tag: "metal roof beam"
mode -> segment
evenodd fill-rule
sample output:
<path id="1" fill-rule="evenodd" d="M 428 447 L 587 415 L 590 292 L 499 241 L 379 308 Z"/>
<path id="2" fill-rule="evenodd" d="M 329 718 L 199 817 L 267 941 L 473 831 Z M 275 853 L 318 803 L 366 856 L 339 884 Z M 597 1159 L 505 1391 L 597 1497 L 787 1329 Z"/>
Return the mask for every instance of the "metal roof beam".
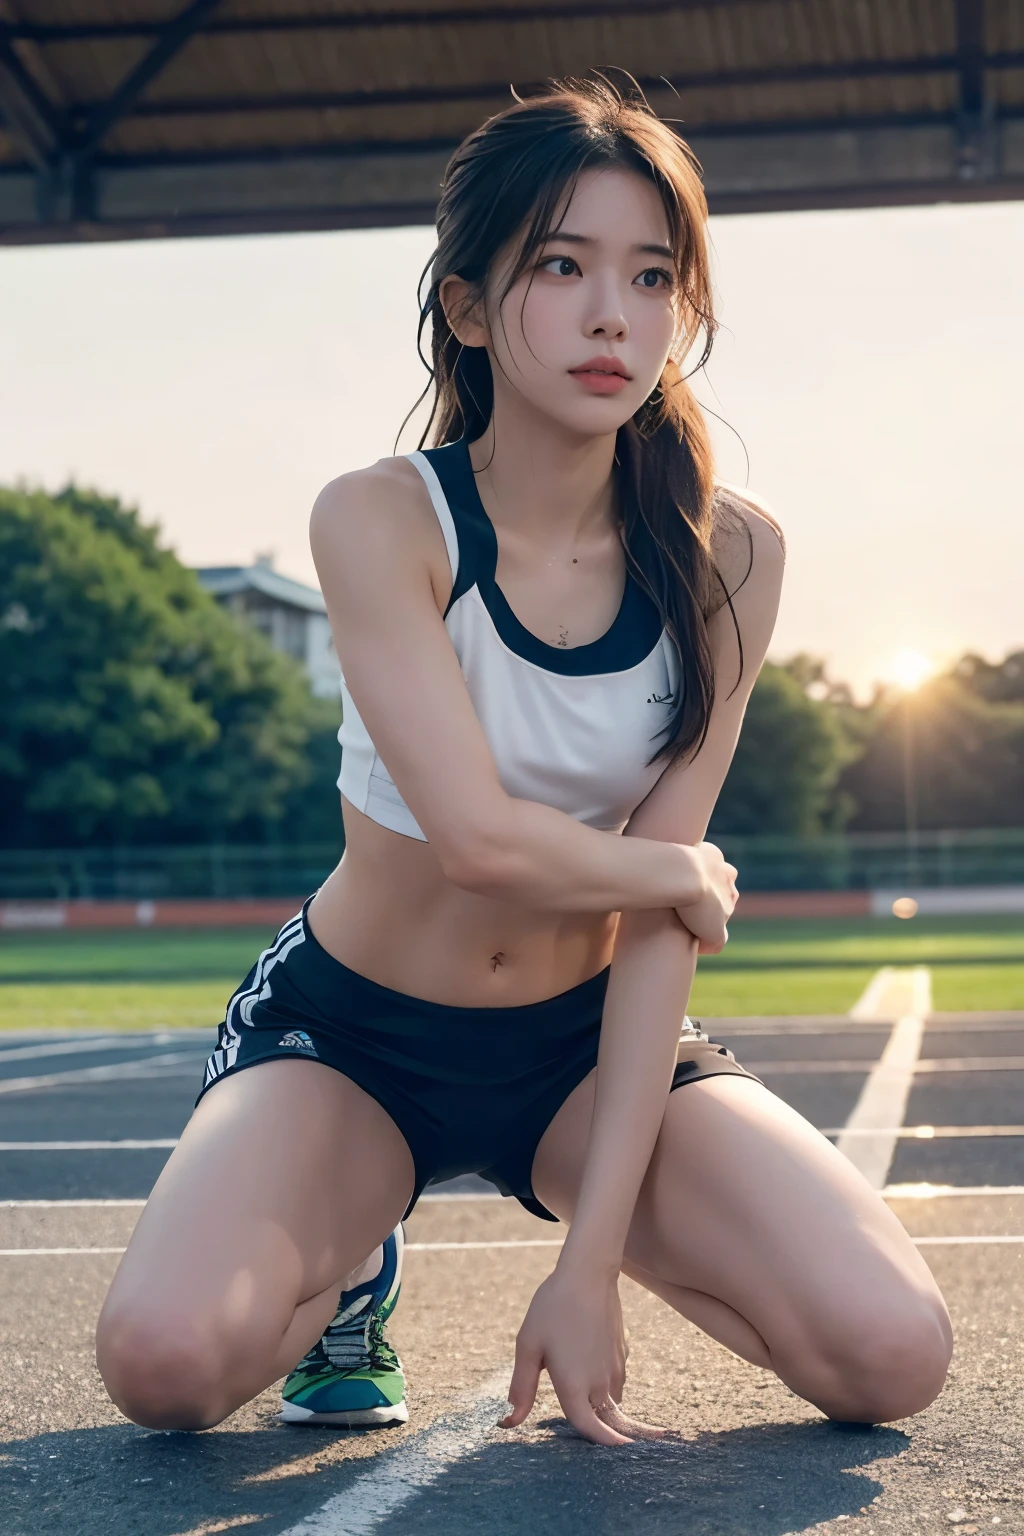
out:
<path id="1" fill-rule="evenodd" d="M 173 20 L 162 27 L 157 42 L 145 55 L 108 100 L 90 111 L 83 131 L 76 142 L 75 153 L 79 157 L 95 148 L 113 125 L 126 114 L 136 100 L 201 28 L 221 0 L 193 0 Z"/>
<path id="2" fill-rule="evenodd" d="M 508 93 L 511 84 L 506 80 L 451 86 L 425 86 L 391 90 L 289 93 L 256 96 L 190 97 L 152 100 L 138 104 L 130 115 L 144 117 L 366 108 L 484 100 Z M 958 53 L 921 60 L 863 60 L 841 63 L 762 69 L 728 70 L 636 78 L 645 93 L 663 89 L 684 90 L 780 84 L 801 84 L 852 79 L 913 76 L 954 71 L 961 67 Z M 1024 67 L 1024 51 L 990 56 L 983 61 L 986 68 Z M 516 84 L 520 95 L 544 90 L 544 82 Z"/>
<path id="3" fill-rule="evenodd" d="M 296 159 L 338 162 L 368 160 L 387 161 L 411 156 L 448 155 L 462 142 L 458 134 L 421 139 L 391 140 L 374 139 L 302 142 L 272 149 L 252 147 L 175 151 L 102 157 L 96 164 L 101 173 L 252 164 L 270 168 Z M 818 117 L 750 120 L 737 123 L 696 124 L 686 129 L 687 140 L 692 143 L 734 139 L 852 133 L 874 130 L 956 129 L 956 113 L 923 111 L 912 113 L 884 113 L 845 117 Z M 1024 107 L 1006 109 L 999 120 L 1008 123 L 1024 120 Z"/>
<path id="4" fill-rule="evenodd" d="M 985 99 L 984 80 L 986 64 L 985 55 L 985 29 L 984 0 L 956 0 L 957 61 L 960 78 L 960 108 L 966 116 L 978 117 L 982 113 Z"/>
<path id="5" fill-rule="evenodd" d="M 986 89 L 985 22 L 985 0 L 956 0 L 955 14 L 959 79 L 959 173 L 963 180 L 989 180 L 996 174 L 993 102 L 989 101 Z"/>
<path id="6" fill-rule="evenodd" d="M 561 3 L 550 4 L 504 5 L 482 4 L 476 12 L 461 8 L 377 12 L 372 10 L 271 16 L 232 16 L 213 20 L 202 29 L 208 34 L 313 31 L 384 30 L 409 26 L 482 25 L 527 21 L 621 18 L 625 15 L 623 0 L 584 0 L 584 4 Z M 115 40 L 134 37 L 160 36 L 164 24 L 135 20 L 124 22 L 66 23 L 60 24 L 20 23 L 15 27 L 16 36 L 42 43 Z M 742 4 L 778 3 L 778 0 L 628 0 L 628 18 L 712 10 Z"/>
<path id="7" fill-rule="evenodd" d="M 404 153 L 345 143 L 281 155 L 183 155 L 110 158 L 96 165 L 97 202 L 92 217 L 46 222 L 32 212 L 32 178 L 28 170 L 0 169 L 0 245 L 101 238 L 167 237 L 283 230 L 372 227 L 432 221 L 448 146 L 408 144 Z M 709 202 L 714 212 L 824 207 L 853 207 L 1022 197 L 1024 193 L 1024 107 L 994 124 L 1002 169 L 993 179 L 968 181 L 959 176 L 956 111 L 924 117 L 911 126 L 897 114 L 871 121 L 749 125 L 746 133 L 700 133 L 691 140 L 704 169 Z"/>
<path id="8" fill-rule="evenodd" d="M 29 162 L 38 170 L 44 170 L 60 150 L 62 139 L 62 127 L 58 111 L 25 67 L 11 41 L 9 28 L 0 22 L 0 115 Z"/>

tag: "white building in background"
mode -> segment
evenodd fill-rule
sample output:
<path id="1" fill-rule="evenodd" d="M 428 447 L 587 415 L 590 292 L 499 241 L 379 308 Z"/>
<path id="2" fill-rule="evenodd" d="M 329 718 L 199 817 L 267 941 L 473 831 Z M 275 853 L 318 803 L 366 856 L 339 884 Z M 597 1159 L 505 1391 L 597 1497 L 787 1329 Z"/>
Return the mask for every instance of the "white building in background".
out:
<path id="1" fill-rule="evenodd" d="M 198 568 L 196 574 L 201 584 L 223 607 L 245 619 L 265 634 L 274 648 L 294 657 L 306 667 L 312 690 L 318 697 L 337 698 L 340 692 L 340 667 L 333 643 L 323 597 L 319 590 L 274 571 L 271 556 L 260 556 L 252 566 Z"/>

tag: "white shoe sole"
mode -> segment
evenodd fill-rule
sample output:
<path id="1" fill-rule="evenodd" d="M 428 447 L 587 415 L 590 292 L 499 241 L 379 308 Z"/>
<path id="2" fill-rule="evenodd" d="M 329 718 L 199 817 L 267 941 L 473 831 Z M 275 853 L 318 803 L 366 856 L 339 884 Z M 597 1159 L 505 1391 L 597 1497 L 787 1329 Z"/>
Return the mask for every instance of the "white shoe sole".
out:
<path id="1" fill-rule="evenodd" d="M 307 1425 L 330 1425 L 343 1428 L 377 1427 L 408 1422 L 408 1408 L 403 1400 L 400 1404 L 331 1413 L 313 1411 L 296 1404 L 284 1402 L 279 1415 L 280 1422 Z"/>

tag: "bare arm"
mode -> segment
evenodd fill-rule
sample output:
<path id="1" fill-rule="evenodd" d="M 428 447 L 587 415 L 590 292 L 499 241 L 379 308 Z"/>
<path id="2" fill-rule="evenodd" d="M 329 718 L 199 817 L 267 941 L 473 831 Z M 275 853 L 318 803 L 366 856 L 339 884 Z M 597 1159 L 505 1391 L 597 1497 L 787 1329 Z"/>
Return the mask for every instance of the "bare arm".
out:
<path id="1" fill-rule="evenodd" d="M 346 682 L 380 755 L 452 882 L 474 892 L 548 911 L 613 911 L 682 906 L 701 902 L 714 878 L 714 860 L 700 850 L 657 835 L 622 838 L 589 828 L 556 809 L 511 797 L 503 789 L 441 617 L 451 584 L 442 536 L 417 472 L 399 459 L 333 482 L 319 496 L 311 522 L 311 544 Z"/>
<path id="2" fill-rule="evenodd" d="M 533 1326 L 529 1315 L 519 1338 L 509 1426 L 522 1421 L 532 1405 L 539 1369 L 546 1364 L 567 1414 L 582 1433 L 611 1444 L 627 1437 L 595 1417 L 593 1405 L 611 1395 L 624 1367 L 615 1345 L 616 1283 L 633 1209 L 660 1130 L 699 944 L 673 910 L 623 913 L 617 936 L 602 1024 L 593 1119 L 587 1157 L 573 1221 L 553 1276 L 538 1293 Z M 733 604 L 744 648 L 743 677 L 736 688 L 739 660 L 733 623 L 727 610 L 719 612 L 709 623 L 716 660 L 716 701 L 706 742 L 693 762 L 665 774 L 631 820 L 626 836 L 700 843 L 735 750 L 745 708 L 771 638 L 781 592 L 784 550 L 774 526 L 752 509 L 748 512 L 754 563 Z M 604 1358 L 598 1360 L 594 1344 L 603 1335 Z M 579 1349 L 573 1359 L 571 1333 L 575 1326 Z M 554 1357 L 544 1340 L 559 1338 Z"/>
<path id="3" fill-rule="evenodd" d="M 617 1270 L 636 1197 L 656 1139 L 696 962 L 698 944 L 673 911 L 624 914 L 618 930 L 602 1028 L 594 1118 L 587 1162 L 573 1226 L 562 1257 L 568 1262 L 602 1263 Z M 692 763 L 665 774 L 631 820 L 626 836 L 696 844 L 702 840 L 734 753 L 746 705 L 769 645 L 781 594 L 785 550 L 773 526 L 752 510 L 749 517 L 753 559 L 748 579 L 732 602 L 744 649 L 743 676 L 739 678 L 739 658 L 734 625 L 727 609 L 720 610 L 709 623 L 716 660 L 716 702 L 705 745 Z"/>

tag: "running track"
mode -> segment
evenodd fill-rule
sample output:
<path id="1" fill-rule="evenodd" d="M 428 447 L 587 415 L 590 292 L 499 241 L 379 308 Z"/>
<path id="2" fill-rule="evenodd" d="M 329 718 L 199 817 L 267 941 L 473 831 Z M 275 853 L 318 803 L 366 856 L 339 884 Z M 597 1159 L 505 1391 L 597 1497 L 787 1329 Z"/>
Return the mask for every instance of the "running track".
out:
<path id="1" fill-rule="evenodd" d="M 104 1398 L 90 1355 L 97 1306 L 141 1205 L 187 1116 L 209 1040 L 206 1034 L 0 1037 L 0 1334 L 3 1338 L 0 1461 L 1 1536 L 197 1536 L 238 1530 L 268 1536 L 467 1536 L 471 1533 L 722 1536 L 990 1531 L 1024 1533 L 1021 1393 L 1024 1313 L 1024 1015 L 928 1016 L 926 978 L 900 972 L 881 980 L 857 1018 L 720 1020 L 712 1031 L 879 1182 L 934 1268 L 953 1311 L 959 1346 L 949 1386 L 937 1405 L 911 1423 L 869 1432 L 834 1429 L 767 1375 L 735 1360 L 629 1283 L 622 1287 L 632 1335 L 629 1405 L 682 1431 L 682 1442 L 610 1452 L 587 1446 L 568 1433 L 549 1394 L 523 1434 L 494 1432 L 515 1330 L 532 1290 L 552 1264 L 558 1231 L 466 1180 L 425 1200 L 410 1221 L 405 1291 L 394 1334 L 410 1376 L 411 1425 L 364 1436 L 282 1428 L 270 1392 L 218 1429 L 200 1436 L 148 1433 L 125 1424 Z"/>

